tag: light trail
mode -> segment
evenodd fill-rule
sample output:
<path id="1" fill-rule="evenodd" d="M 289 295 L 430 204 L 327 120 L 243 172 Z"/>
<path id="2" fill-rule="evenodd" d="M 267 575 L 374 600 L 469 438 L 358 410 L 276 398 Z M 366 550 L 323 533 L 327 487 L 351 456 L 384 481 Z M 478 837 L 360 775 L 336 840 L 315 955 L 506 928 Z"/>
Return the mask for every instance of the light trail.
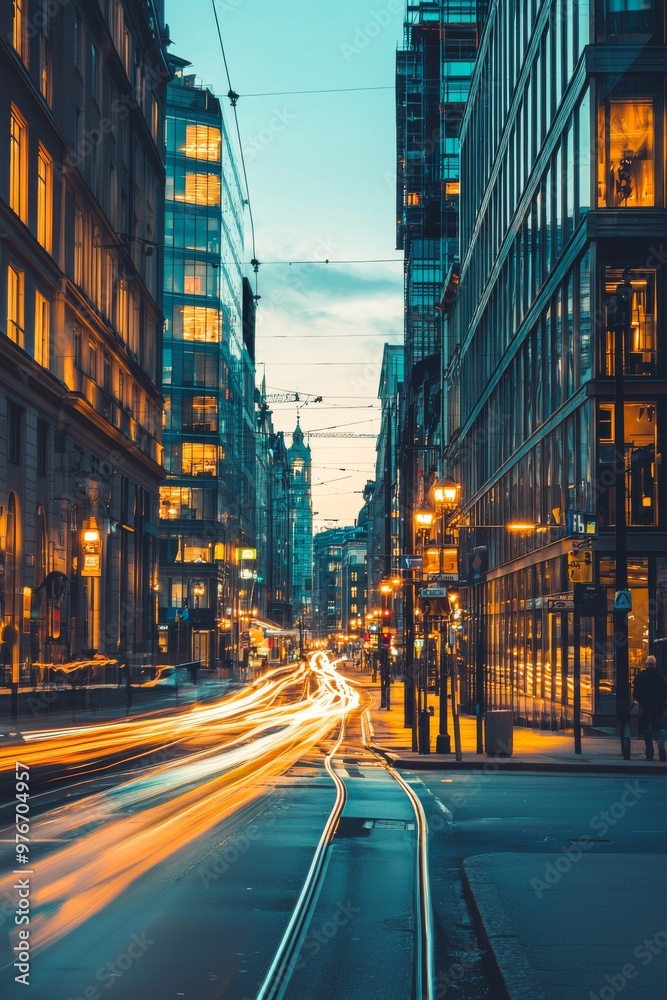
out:
<path id="1" fill-rule="evenodd" d="M 344 717 L 359 706 L 359 694 L 339 675 L 323 653 L 312 654 L 310 664 L 278 669 L 250 689 L 214 704 L 178 712 L 165 718 L 86 729 L 83 757 L 73 745 L 79 730 L 65 730 L 20 749 L 21 762 L 32 752 L 39 761 L 59 759 L 69 763 L 73 752 L 77 763 L 97 752 L 116 752 L 126 736 L 138 745 L 139 736 L 128 731 L 135 727 L 144 730 L 144 740 L 162 738 L 164 746 L 172 746 L 175 738 L 193 745 L 193 749 L 178 759 L 156 763 L 116 787 L 54 809 L 32 822 L 33 857 L 38 843 L 76 837 L 35 862 L 39 867 L 39 881 L 31 898 L 31 947 L 41 949 L 64 936 L 110 903 L 141 876 L 265 791 L 261 783 L 283 772 L 324 739 Z M 303 696 L 287 704 L 276 704 L 277 698 L 298 686 Z M 16 875 L 0 880 L 0 892 L 10 892 Z"/>

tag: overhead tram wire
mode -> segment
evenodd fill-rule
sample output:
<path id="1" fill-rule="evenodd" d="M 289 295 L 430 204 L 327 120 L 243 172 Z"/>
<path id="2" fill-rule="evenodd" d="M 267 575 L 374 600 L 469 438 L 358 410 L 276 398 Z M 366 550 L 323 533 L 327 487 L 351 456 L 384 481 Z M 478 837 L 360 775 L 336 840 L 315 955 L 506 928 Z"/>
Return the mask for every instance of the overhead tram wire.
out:
<path id="1" fill-rule="evenodd" d="M 312 95 L 338 93 L 354 93 L 368 91 L 374 91 L 395 90 L 395 86 L 385 85 L 386 86 L 363 87 L 337 88 L 325 89 L 276 92 L 254 93 L 239 95 L 244 98 L 250 98 L 272 96 L 287 96 Z"/>
<path id="2" fill-rule="evenodd" d="M 222 57 L 229 88 L 228 95 L 234 115 L 240 157 L 244 179 L 246 196 L 246 202 L 248 207 L 251 230 L 252 250 L 253 256 L 251 262 L 255 275 L 255 303 L 259 300 L 257 276 L 260 264 L 257 258 L 255 236 L 254 220 L 252 210 L 246 166 L 236 104 L 239 96 L 232 87 L 215 1 L 211 0 Z"/>

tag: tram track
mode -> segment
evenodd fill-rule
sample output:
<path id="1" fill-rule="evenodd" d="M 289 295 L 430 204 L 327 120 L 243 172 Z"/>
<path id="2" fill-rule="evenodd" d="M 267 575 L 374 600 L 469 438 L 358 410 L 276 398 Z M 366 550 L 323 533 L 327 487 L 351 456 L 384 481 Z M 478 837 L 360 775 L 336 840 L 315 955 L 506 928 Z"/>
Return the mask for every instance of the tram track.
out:
<path id="1" fill-rule="evenodd" d="M 394 770 L 372 744 L 369 706 L 359 712 L 360 736 L 357 742 L 347 739 L 347 749 L 342 748 L 346 737 L 346 723 L 342 720 L 337 738 L 324 759 L 324 767 L 336 786 L 336 798 L 325 823 L 309 869 L 288 923 L 256 996 L 256 1000 L 281 1000 L 288 992 L 293 973 L 304 960 L 299 958 L 303 944 L 309 934 L 318 901 L 326 882 L 329 862 L 341 830 L 341 822 L 348 797 L 348 784 L 354 777 L 345 778 L 340 774 L 350 762 L 350 754 L 354 752 L 354 771 L 363 766 L 381 767 L 391 778 L 409 801 L 414 818 L 415 840 L 412 885 L 412 946 L 413 956 L 411 1000 L 434 1000 L 436 994 L 433 947 L 434 935 L 428 865 L 428 826 L 424 811 L 417 795 L 400 774 Z"/>

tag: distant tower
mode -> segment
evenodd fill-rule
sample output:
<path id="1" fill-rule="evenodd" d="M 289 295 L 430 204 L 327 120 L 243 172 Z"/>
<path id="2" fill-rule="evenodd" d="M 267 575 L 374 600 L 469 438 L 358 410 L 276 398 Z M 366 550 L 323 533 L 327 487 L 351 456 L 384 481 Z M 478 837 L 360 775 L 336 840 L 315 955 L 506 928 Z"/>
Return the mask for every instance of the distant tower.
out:
<path id="1" fill-rule="evenodd" d="M 309 623 L 312 605 L 313 548 L 311 484 L 311 456 L 310 447 L 304 443 L 304 436 L 297 417 L 297 425 L 293 435 L 292 445 L 287 451 L 290 473 L 290 500 L 292 523 L 292 603 L 295 617 L 300 616 Z"/>

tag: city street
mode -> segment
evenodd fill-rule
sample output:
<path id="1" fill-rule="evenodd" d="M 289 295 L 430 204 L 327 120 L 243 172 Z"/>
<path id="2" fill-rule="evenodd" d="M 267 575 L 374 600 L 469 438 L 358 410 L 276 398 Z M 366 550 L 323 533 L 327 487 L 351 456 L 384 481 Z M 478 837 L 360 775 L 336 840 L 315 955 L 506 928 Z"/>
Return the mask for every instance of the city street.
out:
<path id="1" fill-rule="evenodd" d="M 410 802 L 381 760 L 366 747 L 368 725 L 360 713 L 372 703 L 317 658 L 310 679 L 296 666 L 216 702 L 135 722 L 136 745 L 152 738 L 152 751 L 123 765 L 116 757 L 117 723 L 90 727 L 72 776 L 38 791 L 31 803 L 30 863 L 12 877 L 14 839 L 7 808 L 3 809 L 2 856 L 3 996 L 20 995 L 11 958 L 20 885 L 30 886 L 30 995 L 47 1000 L 96 1000 L 111 990 L 128 1000 L 149 996 L 241 1000 L 274 995 L 276 976 L 288 997 L 411 997 L 419 904 L 415 892 L 418 823 Z M 512 919 L 518 931 L 511 947 L 514 964 L 523 962 L 545 1000 L 603 988 L 618 966 L 634 961 L 638 976 L 625 986 L 626 997 L 649 997 L 665 960 L 658 947 L 649 970 L 620 947 L 624 940 L 600 940 L 593 928 L 608 929 L 608 891 L 630 882 L 642 893 L 667 845 L 667 808 L 660 775 L 507 772 L 492 764 L 483 770 L 402 771 L 425 811 L 433 926 L 427 930 L 435 996 L 454 995 L 470 1000 L 502 996 L 498 942 L 488 940 Z M 286 937 L 337 794 L 333 776 L 345 785 L 346 798 L 300 931 L 281 973 L 273 961 Z M 20 751 L 34 774 L 67 748 L 68 734 L 56 731 L 27 743 Z M 523 913 L 532 908 L 531 927 L 562 943 L 563 951 L 553 969 L 539 935 L 536 954 L 529 955 L 521 938 Z M 645 914 L 627 913 L 637 945 L 661 932 L 648 905 Z M 576 955 L 566 975 L 562 966 L 573 946 L 567 933 L 575 933 L 577 948 L 600 947 L 585 971 Z M 589 867 L 611 860 L 599 881 L 564 897 Z M 350 711 L 341 746 L 335 719 Z M 158 731 L 173 738 L 155 748 Z M 501 886 L 490 903 L 489 882 Z M 324 760 L 332 752 L 333 775 Z"/>

